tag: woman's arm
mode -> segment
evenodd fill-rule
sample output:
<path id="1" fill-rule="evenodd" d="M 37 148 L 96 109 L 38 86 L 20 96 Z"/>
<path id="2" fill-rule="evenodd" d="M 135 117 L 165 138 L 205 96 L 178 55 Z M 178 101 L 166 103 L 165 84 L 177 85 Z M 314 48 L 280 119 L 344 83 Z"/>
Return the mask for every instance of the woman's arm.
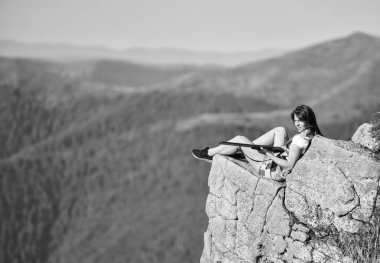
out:
<path id="1" fill-rule="evenodd" d="M 290 146 L 289 153 L 287 160 L 282 159 L 275 156 L 269 151 L 266 150 L 262 148 L 261 149 L 267 156 L 284 169 L 292 169 L 301 156 L 302 150 L 301 148 L 294 144 L 293 144 Z"/>

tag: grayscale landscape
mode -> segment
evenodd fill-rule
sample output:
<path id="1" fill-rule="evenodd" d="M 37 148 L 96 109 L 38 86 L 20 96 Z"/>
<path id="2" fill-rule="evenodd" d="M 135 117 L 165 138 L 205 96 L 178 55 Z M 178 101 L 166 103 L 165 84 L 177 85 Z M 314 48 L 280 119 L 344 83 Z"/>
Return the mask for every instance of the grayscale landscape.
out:
<path id="1" fill-rule="evenodd" d="M 254 138 L 266 130 L 280 125 L 288 128 L 291 134 L 296 133 L 289 115 L 296 105 L 307 104 L 315 110 L 322 133 L 327 137 L 342 140 L 349 140 L 360 124 L 370 121 L 371 114 L 380 110 L 380 37 L 363 32 L 355 33 L 290 51 L 273 51 L 260 54 L 216 58 L 216 54 L 190 55 L 195 60 L 159 60 L 160 53 L 149 62 L 141 58 L 153 51 L 141 52 L 139 61 L 126 53 L 124 57 L 105 49 L 90 49 L 82 58 L 75 48 L 66 48 L 67 54 L 57 47 L 49 49 L 45 56 L 40 55 L 45 47 L 33 46 L 23 43 L 1 43 L 0 74 L 0 128 L 1 245 L 0 262 L 62 262 L 66 263 L 89 262 L 198 262 L 203 248 L 203 234 L 207 227 L 207 218 L 204 209 L 208 192 L 207 178 L 210 167 L 208 163 L 193 159 L 191 149 L 214 145 L 238 134 Z M 210 63 L 204 64 L 204 55 Z"/>

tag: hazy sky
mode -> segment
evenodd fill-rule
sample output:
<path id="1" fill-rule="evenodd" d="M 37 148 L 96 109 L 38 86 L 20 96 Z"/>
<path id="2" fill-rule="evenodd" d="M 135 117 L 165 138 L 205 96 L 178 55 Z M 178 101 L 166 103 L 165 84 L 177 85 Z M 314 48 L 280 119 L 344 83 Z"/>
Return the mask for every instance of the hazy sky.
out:
<path id="1" fill-rule="evenodd" d="M 380 0 L 238 0 L 0 0 L 0 39 L 8 39 L 25 40 L 31 42 L 69 43 L 78 45 L 105 46 L 121 49 L 135 46 L 150 47 L 172 47 L 203 50 L 228 51 L 259 50 L 269 48 L 295 48 L 347 35 L 355 31 L 361 31 L 380 36 Z"/>

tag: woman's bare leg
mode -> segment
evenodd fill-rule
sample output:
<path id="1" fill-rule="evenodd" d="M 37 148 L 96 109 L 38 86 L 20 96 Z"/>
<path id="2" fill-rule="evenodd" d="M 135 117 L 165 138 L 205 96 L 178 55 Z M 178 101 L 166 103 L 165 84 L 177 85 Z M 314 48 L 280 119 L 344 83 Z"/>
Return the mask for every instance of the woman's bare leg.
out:
<path id="1" fill-rule="evenodd" d="M 278 146 L 285 146 L 286 142 L 288 141 L 288 137 L 286 129 L 283 127 L 277 127 L 273 129 L 264 134 L 252 142 L 255 144 L 259 145 Z M 255 153 L 254 155 L 248 152 L 247 155 L 244 150 L 243 151 L 246 156 L 248 161 L 256 171 L 259 171 L 262 163 L 263 162 L 257 161 L 260 153 Z M 262 159 L 260 160 L 265 160 L 266 156 L 262 154 L 261 155 Z"/>
<path id="2" fill-rule="evenodd" d="M 259 137 L 252 142 L 247 138 L 243 136 L 237 136 L 228 141 L 233 142 L 239 143 L 263 145 L 272 146 L 285 146 L 288 139 L 288 136 L 285 127 L 277 127 L 264 134 Z M 246 147 L 242 147 L 226 145 L 220 145 L 213 148 L 208 149 L 208 155 L 212 156 L 216 154 L 231 155 L 235 153 L 239 150 L 243 152 L 249 162 L 256 171 L 259 171 L 262 162 L 260 162 L 268 157 L 265 155 L 260 153 L 256 150 Z"/>
<path id="3" fill-rule="evenodd" d="M 258 171 L 261 164 L 261 161 L 265 160 L 267 157 L 263 154 L 260 153 L 256 150 L 246 147 L 242 147 L 226 145 L 221 145 L 214 148 L 210 148 L 207 153 L 211 156 L 215 154 L 231 155 L 235 153 L 239 150 L 241 149 L 241 150 L 247 159 L 251 164 L 254 168 L 254 169 Z M 252 144 L 252 141 L 251 141 L 247 138 L 243 136 L 237 136 L 232 139 L 228 141 L 230 142 L 243 143 L 248 144 Z"/>
<path id="4" fill-rule="evenodd" d="M 286 143 L 288 139 L 288 136 L 285 128 L 283 127 L 277 127 L 269 131 L 253 141 L 253 143 L 259 145 L 278 146 L 285 146 Z"/>
<path id="5" fill-rule="evenodd" d="M 239 147 L 237 146 L 223 145 L 219 145 L 219 146 L 212 148 L 211 147 L 208 151 L 208 155 L 212 156 L 216 154 L 220 154 L 229 155 L 236 153 L 239 149 Z M 230 142 L 243 143 L 247 143 L 251 144 L 252 142 L 247 138 L 243 136 L 237 136 L 228 141 Z"/>
<path id="6" fill-rule="evenodd" d="M 258 145 L 279 146 L 284 146 L 288 138 L 287 132 L 286 132 L 285 128 L 281 127 L 277 127 L 269 131 L 258 138 L 252 142 L 247 138 L 243 136 L 237 136 L 228 141 L 231 142 L 244 143 L 249 144 L 253 143 Z M 239 150 L 239 146 L 222 145 L 212 148 L 208 149 L 208 153 L 211 157 L 216 154 L 231 155 L 235 153 Z M 256 150 L 245 147 L 240 148 L 246 156 L 255 160 L 262 160 L 266 155 L 261 154 Z"/>
<path id="7" fill-rule="evenodd" d="M 279 146 L 285 146 L 288 139 L 288 136 L 285 128 L 281 127 L 277 127 L 273 129 L 262 135 L 253 141 L 251 141 L 247 138 L 243 136 L 237 136 L 228 141 L 230 142 L 245 143 L 249 144 L 253 143 L 258 145 Z M 223 154 L 227 155 L 236 153 L 239 147 L 235 146 L 225 145 L 220 145 L 213 148 L 208 149 L 208 153 L 211 157 L 215 154 Z"/>

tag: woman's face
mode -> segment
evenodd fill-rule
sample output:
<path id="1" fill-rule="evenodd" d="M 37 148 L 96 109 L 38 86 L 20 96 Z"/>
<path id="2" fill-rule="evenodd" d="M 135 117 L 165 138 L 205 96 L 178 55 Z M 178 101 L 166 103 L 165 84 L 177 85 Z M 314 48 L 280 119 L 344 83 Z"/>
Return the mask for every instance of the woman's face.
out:
<path id="1" fill-rule="evenodd" d="M 299 133 L 303 132 L 303 131 L 307 130 L 307 124 L 303 121 L 299 120 L 298 116 L 294 115 L 294 124 L 296 127 Z"/>

